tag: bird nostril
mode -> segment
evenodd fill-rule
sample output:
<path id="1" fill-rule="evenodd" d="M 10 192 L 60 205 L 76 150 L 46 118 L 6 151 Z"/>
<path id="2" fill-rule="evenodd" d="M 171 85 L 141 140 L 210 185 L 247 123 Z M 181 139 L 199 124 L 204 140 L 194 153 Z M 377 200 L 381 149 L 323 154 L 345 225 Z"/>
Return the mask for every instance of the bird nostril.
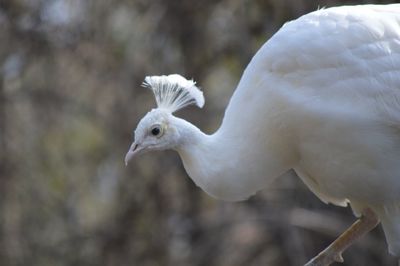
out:
<path id="1" fill-rule="evenodd" d="M 137 143 L 134 147 L 133 151 L 135 151 L 137 149 L 138 145 Z"/>

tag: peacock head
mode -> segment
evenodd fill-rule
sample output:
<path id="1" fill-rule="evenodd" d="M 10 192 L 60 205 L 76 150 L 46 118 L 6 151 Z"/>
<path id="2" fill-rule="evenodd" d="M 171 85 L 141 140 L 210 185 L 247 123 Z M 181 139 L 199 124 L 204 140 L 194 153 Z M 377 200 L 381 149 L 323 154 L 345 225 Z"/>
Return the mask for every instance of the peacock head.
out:
<path id="1" fill-rule="evenodd" d="M 134 133 L 135 139 L 127 153 L 125 159 L 125 164 L 128 164 L 131 159 L 136 156 L 145 152 L 156 150 L 174 149 L 180 142 L 179 125 L 180 120 L 173 116 L 172 113 L 189 105 L 194 104 L 201 108 L 204 106 L 204 98 L 202 93 L 193 80 L 188 80 L 177 74 L 167 76 L 150 76 L 146 77 L 142 85 L 152 90 L 156 99 L 157 107 L 149 112 L 140 120 Z"/>

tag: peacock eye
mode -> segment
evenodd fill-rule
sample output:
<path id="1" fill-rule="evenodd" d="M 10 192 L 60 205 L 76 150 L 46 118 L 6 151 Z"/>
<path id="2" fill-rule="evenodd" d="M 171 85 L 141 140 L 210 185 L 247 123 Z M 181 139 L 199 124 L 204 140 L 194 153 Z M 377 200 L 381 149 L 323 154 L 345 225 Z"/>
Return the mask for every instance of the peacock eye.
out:
<path id="1" fill-rule="evenodd" d="M 153 136 L 159 137 L 161 136 L 163 132 L 161 131 L 163 131 L 161 126 L 159 125 L 154 125 L 151 129 L 151 131 L 150 131 Z"/>

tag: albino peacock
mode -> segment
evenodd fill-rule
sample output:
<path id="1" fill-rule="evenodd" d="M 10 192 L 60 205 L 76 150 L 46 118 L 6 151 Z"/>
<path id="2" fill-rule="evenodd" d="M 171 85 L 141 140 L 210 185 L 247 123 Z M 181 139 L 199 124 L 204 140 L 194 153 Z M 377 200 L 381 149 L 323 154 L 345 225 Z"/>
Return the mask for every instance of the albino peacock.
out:
<path id="1" fill-rule="evenodd" d="M 152 90 L 156 98 L 158 108 L 152 110 L 140 121 L 135 132 L 135 140 L 125 158 L 126 163 L 137 154 L 153 150 L 174 149 L 179 153 L 187 172 L 194 182 L 210 195 L 219 199 L 234 201 L 244 200 L 290 169 L 294 169 L 307 186 L 324 202 L 344 206 L 350 204 L 354 212 L 360 219 L 331 245 L 306 265 L 328 265 L 335 261 L 342 261 L 341 253 L 357 238 L 381 222 L 386 236 L 389 252 L 396 256 L 400 256 L 400 4 L 383 5 L 347 6 L 318 10 L 285 24 L 255 55 L 247 67 L 227 107 L 222 124 L 214 134 L 206 135 L 190 123 L 171 114 L 192 103 L 202 108 L 204 102 L 203 95 L 194 82 L 177 75 L 146 77 L 144 85 Z"/>

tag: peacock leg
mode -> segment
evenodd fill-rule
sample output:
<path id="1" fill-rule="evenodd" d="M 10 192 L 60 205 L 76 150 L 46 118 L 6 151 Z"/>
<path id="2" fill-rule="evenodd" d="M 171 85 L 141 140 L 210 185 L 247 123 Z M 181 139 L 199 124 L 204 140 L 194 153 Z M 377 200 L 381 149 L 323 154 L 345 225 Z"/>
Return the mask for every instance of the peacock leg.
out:
<path id="1" fill-rule="evenodd" d="M 375 213 L 371 209 L 367 208 L 362 212 L 362 216 L 354 223 L 329 246 L 315 257 L 308 262 L 305 266 L 326 266 L 332 263 L 337 262 L 343 262 L 342 253 L 344 251 L 356 240 L 374 228 L 379 223 L 379 219 Z"/>

